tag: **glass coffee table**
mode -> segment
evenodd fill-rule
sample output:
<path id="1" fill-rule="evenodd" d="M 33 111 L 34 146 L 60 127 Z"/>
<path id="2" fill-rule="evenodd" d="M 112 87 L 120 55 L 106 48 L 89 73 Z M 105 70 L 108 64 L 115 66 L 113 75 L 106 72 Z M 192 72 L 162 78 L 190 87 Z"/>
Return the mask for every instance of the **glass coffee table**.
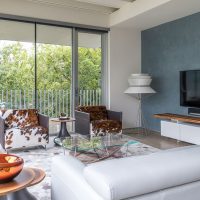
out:
<path id="1" fill-rule="evenodd" d="M 57 138 L 55 139 L 55 143 L 63 147 L 64 149 L 64 154 L 67 149 L 71 155 L 76 156 L 80 154 L 81 153 L 85 153 L 96 154 L 98 158 L 98 160 L 105 159 L 110 157 L 123 146 L 126 150 L 127 151 L 128 151 L 129 145 L 139 143 L 129 136 L 121 134 L 110 134 L 105 136 L 95 137 L 89 137 L 78 134 L 72 134 L 71 137 Z"/>

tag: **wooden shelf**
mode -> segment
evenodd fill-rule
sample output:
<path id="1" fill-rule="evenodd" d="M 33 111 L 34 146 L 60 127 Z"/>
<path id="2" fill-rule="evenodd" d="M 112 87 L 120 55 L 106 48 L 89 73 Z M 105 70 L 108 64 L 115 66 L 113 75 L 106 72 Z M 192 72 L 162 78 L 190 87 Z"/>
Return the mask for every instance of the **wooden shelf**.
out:
<path id="1" fill-rule="evenodd" d="M 170 113 L 164 113 L 162 114 L 154 114 L 153 116 L 156 118 L 170 120 L 178 121 L 183 122 L 189 123 L 200 124 L 200 118 L 198 117 L 194 117 L 185 115 L 181 115 Z"/>

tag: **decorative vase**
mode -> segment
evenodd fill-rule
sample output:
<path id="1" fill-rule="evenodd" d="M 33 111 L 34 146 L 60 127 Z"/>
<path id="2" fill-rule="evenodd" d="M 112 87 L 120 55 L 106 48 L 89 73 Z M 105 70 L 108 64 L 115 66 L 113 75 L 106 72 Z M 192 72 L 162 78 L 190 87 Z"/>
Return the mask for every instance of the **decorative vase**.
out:
<path id="1" fill-rule="evenodd" d="M 24 162 L 23 159 L 15 155 L 7 154 L 0 154 L 0 183 L 4 183 L 8 182 L 12 180 L 22 171 Z"/>

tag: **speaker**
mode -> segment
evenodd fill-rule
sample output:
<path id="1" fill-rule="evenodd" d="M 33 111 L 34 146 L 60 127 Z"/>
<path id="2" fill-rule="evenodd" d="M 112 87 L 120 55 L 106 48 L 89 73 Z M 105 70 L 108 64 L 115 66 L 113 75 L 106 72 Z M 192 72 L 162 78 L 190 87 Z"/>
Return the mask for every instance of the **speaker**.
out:
<path id="1" fill-rule="evenodd" d="M 200 108 L 188 108 L 188 115 L 190 115 L 200 117 Z"/>

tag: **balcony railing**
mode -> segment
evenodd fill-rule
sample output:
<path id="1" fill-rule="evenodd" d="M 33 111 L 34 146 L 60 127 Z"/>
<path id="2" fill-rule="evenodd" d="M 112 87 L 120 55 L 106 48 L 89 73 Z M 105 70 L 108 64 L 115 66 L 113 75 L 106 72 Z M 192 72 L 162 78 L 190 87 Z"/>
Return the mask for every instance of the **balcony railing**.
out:
<path id="1" fill-rule="evenodd" d="M 68 114 L 66 115 L 71 115 L 71 99 L 72 99 L 70 90 L 38 90 L 35 96 L 35 90 L 1 90 L 0 93 L 0 106 L 1 108 L 10 109 L 24 109 L 35 108 L 35 97 L 37 100 L 37 107 L 41 113 L 45 114 L 51 117 L 55 117 L 60 115 L 61 112 Z M 102 96 L 101 95 L 101 90 L 99 89 L 97 90 L 80 90 L 79 93 L 79 105 L 100 105 Z"/>

